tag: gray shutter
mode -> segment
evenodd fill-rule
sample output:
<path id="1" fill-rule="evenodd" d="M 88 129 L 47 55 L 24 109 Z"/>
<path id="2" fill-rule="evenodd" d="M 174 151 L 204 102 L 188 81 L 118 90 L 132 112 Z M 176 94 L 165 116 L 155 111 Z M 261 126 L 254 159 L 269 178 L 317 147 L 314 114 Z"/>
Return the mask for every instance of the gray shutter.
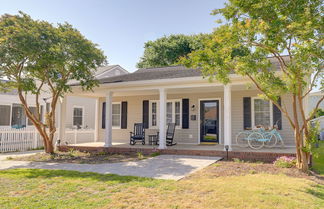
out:
<path id="1" fill-rule="evenodd" d="M 182 99 L 182 128 L 185 129 L 189 129 L 189 99 Z"/>
<path id="2" fill-rule="evenodd" d="M 278 128 L 280 130 L 282 130 L 282 114 L 278 107 L 277 106 L 273 104 L 273 125 L 276 125 L 277 122 Z M 281 107 L 281 99 L 279 96 L 278 103 Z"/>
<path id="3" fill-rule="evenodd" d="M 244 116 L 243 122 L 243 126 L 244 130 L 252 128 L 251 111 L 251 98 L 249 97 L 244 97 L 243 100 L 243 118 Z"/>
<path id="4" fill-rule="evenodd" d="M 106 115 L 106 102 L 103 102 L 102 109 L 102 129 L 105 129 Z"/>
<path id="5" fill-rule="evenodd" d="M 121 129 L 127 129 L 127 101 L 123 101 L 121 104 Z"/>
<path id="6" fill-rule="evenodd" d="M 149 128 L 149 100 L 143 100 L 143 125 L 145 129 Z"/>

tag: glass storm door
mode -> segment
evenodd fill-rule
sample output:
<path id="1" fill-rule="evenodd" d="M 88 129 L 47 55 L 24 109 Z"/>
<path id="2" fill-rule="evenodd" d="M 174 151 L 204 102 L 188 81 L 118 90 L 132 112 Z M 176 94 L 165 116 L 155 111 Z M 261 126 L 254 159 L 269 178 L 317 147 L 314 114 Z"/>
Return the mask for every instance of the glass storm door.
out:
<path id="1" fill-rule="evenodd" d="M 203 142 L 213 142 L 218 143 L 219 141 L 219 101 L 217 100 L 209 100 L 207 101 L 200 101 L 200 141 Z"/>

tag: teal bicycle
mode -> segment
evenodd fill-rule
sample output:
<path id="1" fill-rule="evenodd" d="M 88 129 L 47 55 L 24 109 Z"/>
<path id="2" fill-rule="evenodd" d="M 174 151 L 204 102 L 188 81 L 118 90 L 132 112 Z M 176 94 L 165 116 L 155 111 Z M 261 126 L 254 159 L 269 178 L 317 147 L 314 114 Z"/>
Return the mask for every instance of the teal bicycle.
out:
<path id="1" fill-rule="evenodd" d="M 282 138 L 276 127 L 278 127 L 276 122 L 276 125 L 270 130 L 265 130 L 267 129 L 261 127 L 256 129 L 243 131 L 238 133 L 236 137 L 236 142 L 238 146 L 243 147 L 249 147 L 253 149 L 260 149 L 264 147 L 271 148 L 275 146 L 276 146 L 279 142 L 283 148 L 284 144 L 284 143 Z"/>

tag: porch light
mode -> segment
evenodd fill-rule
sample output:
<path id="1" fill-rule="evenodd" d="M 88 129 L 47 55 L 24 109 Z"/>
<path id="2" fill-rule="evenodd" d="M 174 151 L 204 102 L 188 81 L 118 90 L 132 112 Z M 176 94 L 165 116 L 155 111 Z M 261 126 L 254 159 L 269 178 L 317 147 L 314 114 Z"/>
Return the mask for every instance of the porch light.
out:
<path id="1" fill-rule="evenodd" d="M 195 111 L 195 106 L 194 103 L 191 107 L 191 111 Z"/>

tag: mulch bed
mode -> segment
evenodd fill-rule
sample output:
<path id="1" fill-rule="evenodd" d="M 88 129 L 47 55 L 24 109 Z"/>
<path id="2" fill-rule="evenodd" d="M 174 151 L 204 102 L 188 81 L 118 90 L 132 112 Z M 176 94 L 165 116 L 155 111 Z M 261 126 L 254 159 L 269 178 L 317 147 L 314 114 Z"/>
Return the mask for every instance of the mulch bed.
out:
<path id="1" fill-rule="evenodd" d="M 296 168 L 280 168 L 268 163 L 255 163 L 243 162 L 223 161 L 219 161 L 204 169 L 191 175 L 186 178 L 193 178 L 197 177 L 196 175 L 200 176 L 202 175 L 208 178 L 215 178 L 225 176 L 237 176 L 242 175 L 255 174 L 264 173 L 277 175 L 282 174 L 293 177 L 309 179 L 321 184 L 324 184 L 324 178 L 312 172 L 308 174 L 300 171 Z"/>
<path id="2" fill-rule="evenodd" d="M 150 156 L 144 155 L 140 154 L 142 153 L 124 154 L 120 154 L 98 153 L 93 153 L 74 151 L 70 151 L 72 152 L 57 152 L 53 155 L 48 154 L 44 153 L 39 153 L 32 155 L 12 158 L 8 160 L 27 161 L 41 162 L 58 163 L 71 163 L 88 164 L 111 163 L 122 162 L 137 161 L 145 159 Z"/>

